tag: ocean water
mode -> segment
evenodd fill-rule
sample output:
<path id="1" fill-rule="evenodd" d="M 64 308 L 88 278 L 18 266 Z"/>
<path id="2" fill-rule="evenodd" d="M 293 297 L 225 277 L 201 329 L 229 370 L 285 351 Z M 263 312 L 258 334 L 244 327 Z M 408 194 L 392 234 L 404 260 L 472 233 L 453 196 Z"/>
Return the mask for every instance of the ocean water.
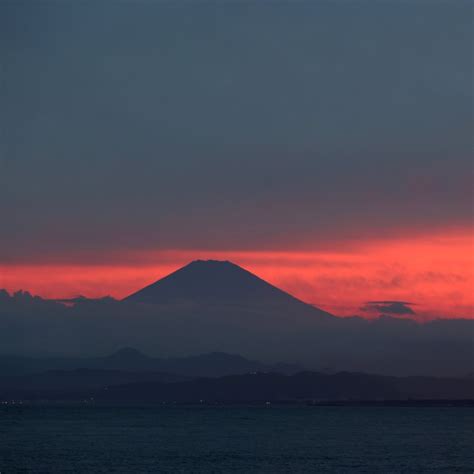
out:
<path id="1" fill-rule="evenodd" d="M 472 473 L 474 469 L 474 409 L 462 407 L 245 407 L 105 407 L 89 406 L 67 407 L 19 407 L 10 406 L 0 408 L 0 474 L 28 473 L 271 473 Z"/>

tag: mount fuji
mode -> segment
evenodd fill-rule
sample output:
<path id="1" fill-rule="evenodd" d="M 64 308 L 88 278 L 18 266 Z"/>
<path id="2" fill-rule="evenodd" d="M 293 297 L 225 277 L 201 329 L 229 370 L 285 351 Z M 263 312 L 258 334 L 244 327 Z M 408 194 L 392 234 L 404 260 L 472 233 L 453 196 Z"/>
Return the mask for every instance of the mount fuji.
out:
<path id="1" fill-rule="evenodd" d="M 136 303 L 157 304 L 163 305 L 186 304 L 213 306 L 236 306 L 245 307 L 283 309 L 288 313 L 294 314 L 303 312 L 317 318 L 332 318 L 331 314 L 306 303 L 283 291 L 241 267 L 229 261 L 205 260 L 196 260 L 148 286 L 126 297 L 124 301 Z"/>

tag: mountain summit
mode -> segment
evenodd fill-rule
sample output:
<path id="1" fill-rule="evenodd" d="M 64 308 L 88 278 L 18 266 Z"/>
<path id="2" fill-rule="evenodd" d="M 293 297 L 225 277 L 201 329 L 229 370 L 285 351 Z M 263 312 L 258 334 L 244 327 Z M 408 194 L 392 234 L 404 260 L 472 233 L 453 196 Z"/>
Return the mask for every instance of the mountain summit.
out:
<path id="1" fill-rule="evenodd" d="M 152 284 L 126 297 L 125 301 L 154 304 L 169 304 L 187 302 L 213 304 L 234 304 L 246 306 L 262 305 L 289 306 L 295 308 L 308 307 L 324 313 L 281 290 L 241 267 L 229 261 L 205 260 L 196 260 Z"/>

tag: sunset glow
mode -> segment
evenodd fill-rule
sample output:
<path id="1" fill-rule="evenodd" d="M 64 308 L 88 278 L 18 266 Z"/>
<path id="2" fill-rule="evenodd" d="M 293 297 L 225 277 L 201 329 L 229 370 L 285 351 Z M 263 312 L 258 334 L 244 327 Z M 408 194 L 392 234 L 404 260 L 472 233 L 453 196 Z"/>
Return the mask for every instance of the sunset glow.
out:
<path id="1" fill-rule="evenodd" d="M 79 294 L 89 297 L 112 296 L 119 299 L 141 287 L 162 277 L 195 259 L 209 259 L 230 260 L 305 301 L 341 316 L 358 315 L 369 317 L 375 316 L 361 309 L 366 301 L 391 300 L 411 302 L 417 318 L 424 319 L 439 317 L 473 317 L 474 259 L 472 232 L 466 231 L 433 236 L 381 241 L 366 241 L 347 244 L 343 250 L 294 252 L 286 251 L 221 251 L 195 250 L 145 251 L 129 252 L 112 262 L 104 257 L 97 257 L 97 263 L 60 263 L 10 264 L 0 266 L 0 286 L 12 292 L 21 289 L 49 298 L 73 297 Z"/>

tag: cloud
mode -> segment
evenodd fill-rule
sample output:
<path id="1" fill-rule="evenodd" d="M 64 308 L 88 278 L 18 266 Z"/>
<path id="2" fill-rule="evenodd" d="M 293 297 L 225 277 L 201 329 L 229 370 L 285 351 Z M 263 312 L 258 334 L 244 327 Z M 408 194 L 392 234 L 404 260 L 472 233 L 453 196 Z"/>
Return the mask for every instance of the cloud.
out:
<path id="1" fill-rule="evenodd" d="M 194 355 L 217 351 L 239 354 L 249 358 L 273 361 L 294 361 L 308 368 L 320 370 L 322 364 L 342 370 L 409 375 L 415 374 L 458 375 L 472 371 L 472 345 L 474 320 L 439 320 L 421 323 L 413 319 L 391 317 L 377 318 L 370 322 L 360 318 L 335 318 L 329 322 L 307 317 L 307 311 L 293 313 L 289 319 L 286 308 L 269 307 L 268 310 L 229 305 L 207 305 L 204 311 L 185 305 L 146 305 L 117 301 L 110 298 L 98 299 L 78 298 L 68 304 L 35 296 L 25 292 L 8 293 L 0 289 L 0 347 L 3 354 L 50 356 L 54 355 L 99 356 L 114 352 L 122 347 L 133 347 L 154 356 L 171 356 Z M 378 305 L 399 303 L 409 305 L 403 301 L 376 301 Z M 268 344 L 268 340 L 276 340 L 279 344 Z"/>
<path id="2" fill-rule="evenodd" d="M 370 313 L 376 312 L 395 315 L 415 315 L 416 313 L 410 306 L 414 305 L 414 303 L 403 301 L 367 301 L 359 310 Z"/>

